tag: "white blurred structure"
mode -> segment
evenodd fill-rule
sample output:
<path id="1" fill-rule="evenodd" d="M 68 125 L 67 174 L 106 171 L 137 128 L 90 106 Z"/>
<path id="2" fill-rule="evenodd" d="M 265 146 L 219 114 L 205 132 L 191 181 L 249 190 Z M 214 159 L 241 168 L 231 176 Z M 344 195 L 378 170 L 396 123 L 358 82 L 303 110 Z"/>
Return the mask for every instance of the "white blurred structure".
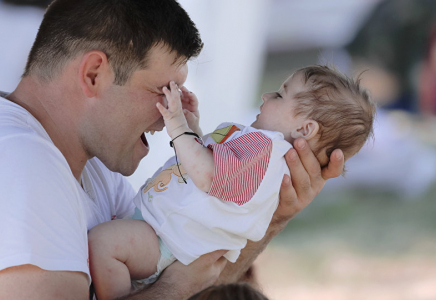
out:
<path id="1" fill-rule="evenodd" d="M 18 84 L 23 73 L 29 52 L 35 38 L 44 13 L 44 9 L 27 6 L 16 6 L 4 3 L 0 1 L 0 86 L 0 90 L 6 92 L 12 92 Z"/>
<path id="2" fill-rule="evenodd" d="M 269 18 L 268 43 L 268 50 L 273 52 L 278 51 L 287 51 L 299 49 L 320 48 L 336 48 L 344 46 L 352 40 L 361 25 L 371 12 L 374 7 L 380 0 L 306 0 L 302 1 L 296 0 L 273 0 L 272 3 Z"/>

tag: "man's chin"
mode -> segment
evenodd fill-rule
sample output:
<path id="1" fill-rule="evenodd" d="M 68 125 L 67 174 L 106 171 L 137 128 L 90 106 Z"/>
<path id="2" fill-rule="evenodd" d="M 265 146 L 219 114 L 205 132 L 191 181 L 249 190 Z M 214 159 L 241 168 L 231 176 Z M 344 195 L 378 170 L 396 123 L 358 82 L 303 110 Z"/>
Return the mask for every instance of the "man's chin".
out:
<path id="1" fill-rule="evenodd" d="M 129 166 L 124 166 L 118 171 L 116 171 L 124 176 L 129 176 L 133 175 L 133 173 L 137 170 L 140 161 L 133 163 Z"/>
<path id="2" fill-rule="evenodd" d="M 114 172 L 119 173 L 124 176 L 130 176 L 135 172 L 139 165 L 140 160 L 139 158 L 136 162 L 134 161 L 129 162 L 131 163 L 122 162 L 115 164 L 109 163 L 102 161 L 105 166 L 111 171 Z"/>

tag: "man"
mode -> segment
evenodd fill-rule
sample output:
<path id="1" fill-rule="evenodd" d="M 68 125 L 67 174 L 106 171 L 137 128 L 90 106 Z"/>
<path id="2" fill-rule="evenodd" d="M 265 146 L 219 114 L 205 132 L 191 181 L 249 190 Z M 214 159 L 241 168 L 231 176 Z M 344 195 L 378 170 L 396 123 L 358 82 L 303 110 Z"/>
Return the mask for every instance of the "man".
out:
<path id="1" fill-rule="evenodd" d="M 126 216 L 133 212 L 132 199 L 135 193 L 122 175 L 131 175 L 149 149 L 144 132 L 162 130 L 164 125 L 162 118 L 156 107 L 157 102 L 167 105 L 161 90 L 172 81 L 182 86 L 187 75 L 186 61 L 200 52 L 202 45 L 196 28 L 184 10 L 173 0 L 56 0 L 48 9 L 30 54 L 24 75 L 16 90 L 0 99 L 0 189 L 2 193 L 0 209 L 4 215 L 0 222 L 0 299 L 87 299 L 90 280 L 88 265 L 87 230 L 99 223 Z M 301 140 L 296 143 L 296 149 L 286 154 L 292 177 L 285 177 L 282 186 L 280 203 L 266 236 L 261 242 L 247 244 L 236 264 L 225 264 L 224 251 L 217 251 L 203 256 L 188 266 L 176 263 L 169 267 L 152 287 L 127 299 L 182 299 L 216 282 L 232 282 L 238 280 L 274 235 L 281 231 L 289 220 L 309 203 L 322 188 L 327 178 L 339 176 L 343 167 L 343 155 L 339 149 L 334 152 L 328 167 L 323 170 L 305 142 Z"/>

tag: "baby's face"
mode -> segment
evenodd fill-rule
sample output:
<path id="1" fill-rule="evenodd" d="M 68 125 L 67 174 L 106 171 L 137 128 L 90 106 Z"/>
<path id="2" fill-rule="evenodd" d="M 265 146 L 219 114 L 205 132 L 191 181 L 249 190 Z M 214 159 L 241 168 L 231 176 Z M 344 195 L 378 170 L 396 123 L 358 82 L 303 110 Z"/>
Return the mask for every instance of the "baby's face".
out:
<path id="1" fill-rule="evenodd" d="M 264 93 L 262 96 L 263 103 L 260 107 L 260 113 L 257 115 L 256 120 L 251 126 L 255 128 L 260 129 L 282 132 L 286 140 L 291 141 L 295 138 L 292 133 L 299 129 L 306 119 L 304 116 L 298 116 L 296 117 L 294 112 L 296 103 L 294 99 L 294 95 L 305 90 L 302 75 L 295 73 L 285 81 L 277 92 Z"/>

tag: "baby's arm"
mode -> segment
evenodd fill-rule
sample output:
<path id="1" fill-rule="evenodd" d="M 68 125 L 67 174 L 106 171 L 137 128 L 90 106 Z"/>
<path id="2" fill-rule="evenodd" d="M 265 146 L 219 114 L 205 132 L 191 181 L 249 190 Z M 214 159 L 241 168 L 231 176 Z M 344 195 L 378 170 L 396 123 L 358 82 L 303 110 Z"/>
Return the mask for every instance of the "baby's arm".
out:
<path id="1" fill-rule="evenodd" d="M 178 159 L 182 164 L 189 176 L 197 187 L 205 192 L 209 192 L 213 180 L 214 172 L 214 160 L 212 151 L 198 143 L 193 136 L 184 134 L 183 133 L 192 131 L 189 127 L 185 116 L 182 109 L 182 105 L 178 88 L 174 82 L 170 82 L 170 87 L 171 91 L 164 87 L 163 90 L 168 102 L 168 110 L 157 102 L 157 107 L 163 116 L 167 131 L 174 144 Z"/>
<path id="2" fill-rule="evenodd" d="M 100 300 L 111 299 L 116 299 L 129 294 L 131 290 L 131 279 L 144 279 L 154 274 L 157 269 L 157 264 L 160 254 L 158 239 L 155 232 L 146 222 L 140 220 L 122 219 L 106 222 L 98 225 L 91 229 L 88 236 L 89 240 L 89 254 L 91 275 L 98 299 Z"/>

